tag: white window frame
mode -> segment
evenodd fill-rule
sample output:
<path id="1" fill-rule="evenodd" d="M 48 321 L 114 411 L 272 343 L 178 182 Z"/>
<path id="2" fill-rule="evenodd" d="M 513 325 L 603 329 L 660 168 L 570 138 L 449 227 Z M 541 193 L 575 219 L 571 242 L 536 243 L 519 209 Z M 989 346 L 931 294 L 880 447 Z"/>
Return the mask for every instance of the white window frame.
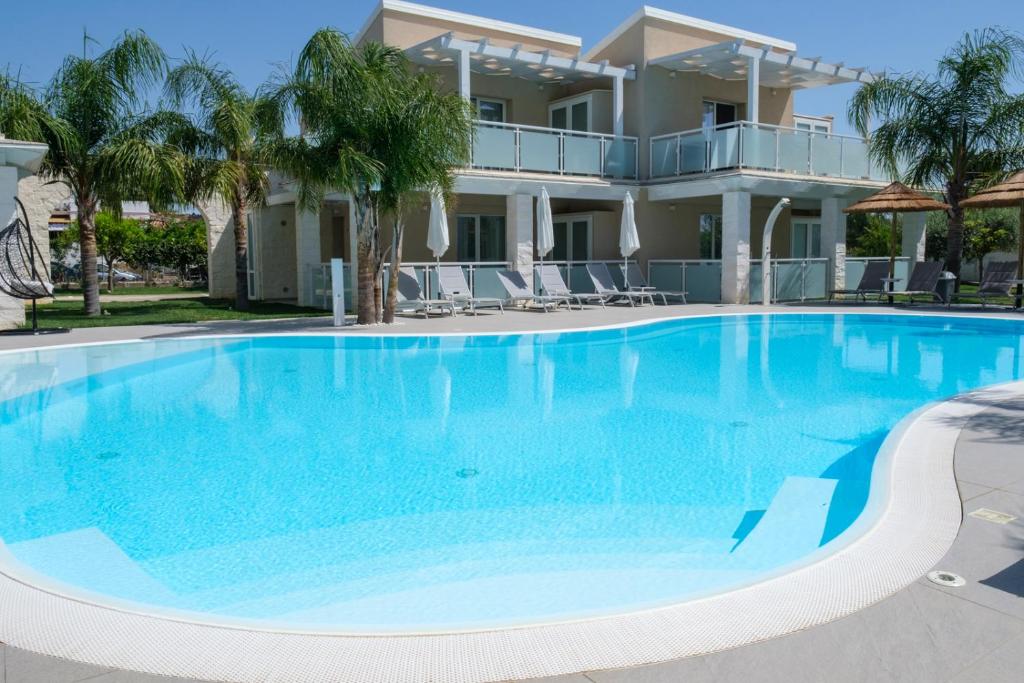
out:
<path id="1" fill-rule="evenodd" d="M 568 125 L 571 125 L 572 109 L 573 105 L 583 102 L 587 102 L 587 128 L 585 132 L 593 132 L 593 122 L 594 102 L 593 93 L 588 92 L 584 94 L 575 96 L 567 97 L 552 101 L 548 105 L 548 128 L 554 128 L 553 121 L 553 113 L 555 109 L 566 108 L 566 120 Z M 565 130 L 572 130 L 570 127 Z"/>
<path id="2" fill-rule="evenodd" d="M 819 238 L 819 251 L 821 246 L 821 235 L 822 221 L 821 217 L 814 216 L 808 217 L 796 216 L 791 218 L 790 235 L 790 252 L 791 258 L 803 258 L 808 259 L 817 258 L 821 258 L 820 253 L 817 257 L 812 253 L 813 237 L 812 237 L 816 226 Z M 805 236 L 804 257 L 795 256 L 796 250 L 796 240 L 795 225 L 798 223 L 808 224 L 808 229 Z"/>
<path id="3" fill-rule="evenodd" d="M 479 102 L 487 102 L 502 105 L 502 116 L 501 123 L 507 123 L 508 115 L 508 100 L 500 98 L 484 96 L 471 95 L 470 99 L 474 109 L 474 118 L 479 119 Z"/>
<path id="4" fill-rule="evenodd" d="M 587 225 L 587 238 L 586 261 L 593 260 L 593 235 L 594 215 L 591 213 L 572 213 L 570 214 L 561 214 L 552 216 L 552 223 L 564 222 L 566 225 L 566 258 L 567 262 L 574 262 L 572 258 L 573 249 L 572 246 L 572 222 L 586 221 Z"/>
<path id="5" fill-rule="evenodd" d="M 248 213 L 247 224 L 247 273 L 250 299 L 262 300 L 262 257 L 260 233 L 262 212 L 256 211 Z"/>
<path id="6" fill-rule="evenodd" d="M 826 117 L 819 117 L 807 115 L 794 114 L 794 127 L 802 132 L 812 133 L 824 135 L 831 135 L 833 132 L 833 120 Z"/>

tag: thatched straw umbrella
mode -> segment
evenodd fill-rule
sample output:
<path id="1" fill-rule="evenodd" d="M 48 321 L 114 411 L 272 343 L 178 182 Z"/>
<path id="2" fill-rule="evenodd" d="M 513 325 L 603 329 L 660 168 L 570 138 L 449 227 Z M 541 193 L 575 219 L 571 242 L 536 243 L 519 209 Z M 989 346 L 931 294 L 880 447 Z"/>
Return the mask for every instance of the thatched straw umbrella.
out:
<path id="1" fill-rule="evenodd" d="M 1017 280 L 1024 280 L 1024 171 L 1019 171 L 1004 182 L 978 192 L 972 197 L 961 202 L 962 207 L 973 208 L 1020 207 L 1020 221 L 1018 239 Z M 1024 296 L 1024 286 L 1018 282 L 1016 296 L 1016 306 L 1020 308 L 1022 296 Z"/>
<path id="2" fill-rule="evenodd" d="M 909 212 L 923 212 L 951 209 L 949 205 L 939 202 L 924 194 L 917 192 L 898 182 L 893 183 L 874 194 L 844 209 L 844 213 L 892 213 L 890 241 L 889 278 L 894 278 L 897 247 L 898 214 Z M 893 297 L 889 296 L 889 302 L 892 303 Z"/>

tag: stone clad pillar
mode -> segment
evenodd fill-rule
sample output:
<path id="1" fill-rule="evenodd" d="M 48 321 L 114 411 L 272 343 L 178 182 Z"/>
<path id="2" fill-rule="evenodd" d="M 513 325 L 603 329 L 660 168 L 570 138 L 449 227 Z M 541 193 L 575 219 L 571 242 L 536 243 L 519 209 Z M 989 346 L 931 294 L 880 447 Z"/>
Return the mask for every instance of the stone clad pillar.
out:
<path id="1" fill-rule="evenodd" d="M 320 222 L 320 212 L 303 210 L 296 204 L 295 230 L 296 246 L 297 298 L 299 304 L 309 306 L 312 302 L 312 287 L 311 267 L 321 265 Z"/>
<path id="2" fill-rule="evenodd" d="M 832 277 L 830 288 L 837 289 L 844 289 L 846 280 L 845 268 L 846 252 L 847 216 L 843 211 L 850 203 L 848 199 L 831 197 L 821 200 L 821 243 L 822 257 L 829 258 Z"/>
<path id="3" fill-rule="evenodd" d="M 506 196 L 506 257 L 511 269 L 520 271 L 529 286 L 533 287 L 534 223 L 534 196 L 526 194 L 518 194 Z"/>
<path id="4" fill-rule="evenodd" d="M 214 298 L 234 299 L 235 295 L 235 254 L 234 223 L 229 205 L 218 199 L 197 203 L 197 208 L 203 218 L 207 234 L 208 264 L 208 279 L 209 297 Z"/>
<path id="5" fill-rule="evenodd" d="M 914 264 L 925 260 L 926 234 L 926 224 L 927 214 L 922 212 L 900 214 L 900 219 L 902 226 L 902 248 L 901 255 L 910 259 L 909 267 L 912 270 Z"/>
<path id="6" fill-rule="evenodd" d="M 723 192 L 722 237 L 722 255 L 721 298 L 723 303 L 749 303 L 751 196 L 750 192 Z"/>

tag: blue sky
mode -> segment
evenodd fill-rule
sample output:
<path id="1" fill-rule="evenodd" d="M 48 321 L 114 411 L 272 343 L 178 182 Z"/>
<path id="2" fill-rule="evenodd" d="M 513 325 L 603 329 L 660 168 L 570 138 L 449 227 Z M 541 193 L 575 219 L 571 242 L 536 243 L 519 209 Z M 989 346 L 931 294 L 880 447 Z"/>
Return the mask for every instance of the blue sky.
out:
<path id="1" fill-rule="evenodd" d="M 5 37 L 0 44 L 0 67 L 20 68 L 24 80 L 45 83 L 67 53 L 81 50 L 83 27 L 104 45 L 126 28 L 141 28 L 157 39 L 171 56 L 180 55 L 184 46 L 214 53 L 217 59 L 234 70 L 243 82 L 254 87 L 261 83 L 277 65 L 291 60 L 314 29 L 329 25 L 354 34 L 377 4 L 375 0 L 51 0 L 47 2 L 11 2 L 4 10 Z M 995 25 L 1024 31 L 1024 2 L 1017 0 L 854 0 L 849 2 L 770 0 L 703 3 L 690 0 L 655 0 L 654 6 L 794 41 L 801 55 L 878 70 L 929 71 L 947 47 L 966 30 Z M 618 0 L 517 0 L 513 2 L 454 0 L 429 0 L 426 4 L 582 36 L 585 51 L 643 4 Z M 846 131 L 845 106 L 854 86 L 836 86 L 797 93 L 797 110 L 803 114 L 837 114 L 839 131 Z"/>

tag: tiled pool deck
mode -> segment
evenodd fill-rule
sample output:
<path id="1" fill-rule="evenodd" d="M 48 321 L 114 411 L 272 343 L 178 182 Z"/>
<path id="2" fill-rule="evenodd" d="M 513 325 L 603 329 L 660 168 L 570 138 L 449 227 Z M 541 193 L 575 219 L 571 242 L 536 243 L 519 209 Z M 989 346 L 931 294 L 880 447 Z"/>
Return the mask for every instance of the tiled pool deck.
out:
<path id="1" fill-rule="evenodd" d="M 942 588 L 922 578 L 887 599 L 844 618 L 783 637 L 714 654 L 636 668 L 590 672 L 545 680 L 575 683 L 625 681 L 649 682 L 664 681 L 1018 681 L 1024 664 L 1024 403 L 1023 399 L 989 406 L 970 420 L 956 444 L 955 473 L 965 513 L 963 525 L 949 553 L 935 566 L 962 575 L 968 583 L 960 588 Z M 634 309 L 616 307 L 554 314 L 520 313 L 439 320 L 406 319 L 393 330 L 400 333 L 509 331 L 610 325 L 651 318 L 729 312 L 764 312 L 766 308 L 693 305 Z M 31 346 L 198 334 L 331 331 L 326 321 L 295 321 L 92 329 L 44 338 L 0 337 L 0 349 Z M 94 667 L 0 645 L 0 683 L 31 681 L 165 681 L 173 679 Z M 984 508 L 1017 517 L 1004 525 L 969 514 Z M 838 310 L 839 306 L 823 309 L 800 307 L 798 311 Z M 794 306 L 775 309 L 793 311 Z"/>

